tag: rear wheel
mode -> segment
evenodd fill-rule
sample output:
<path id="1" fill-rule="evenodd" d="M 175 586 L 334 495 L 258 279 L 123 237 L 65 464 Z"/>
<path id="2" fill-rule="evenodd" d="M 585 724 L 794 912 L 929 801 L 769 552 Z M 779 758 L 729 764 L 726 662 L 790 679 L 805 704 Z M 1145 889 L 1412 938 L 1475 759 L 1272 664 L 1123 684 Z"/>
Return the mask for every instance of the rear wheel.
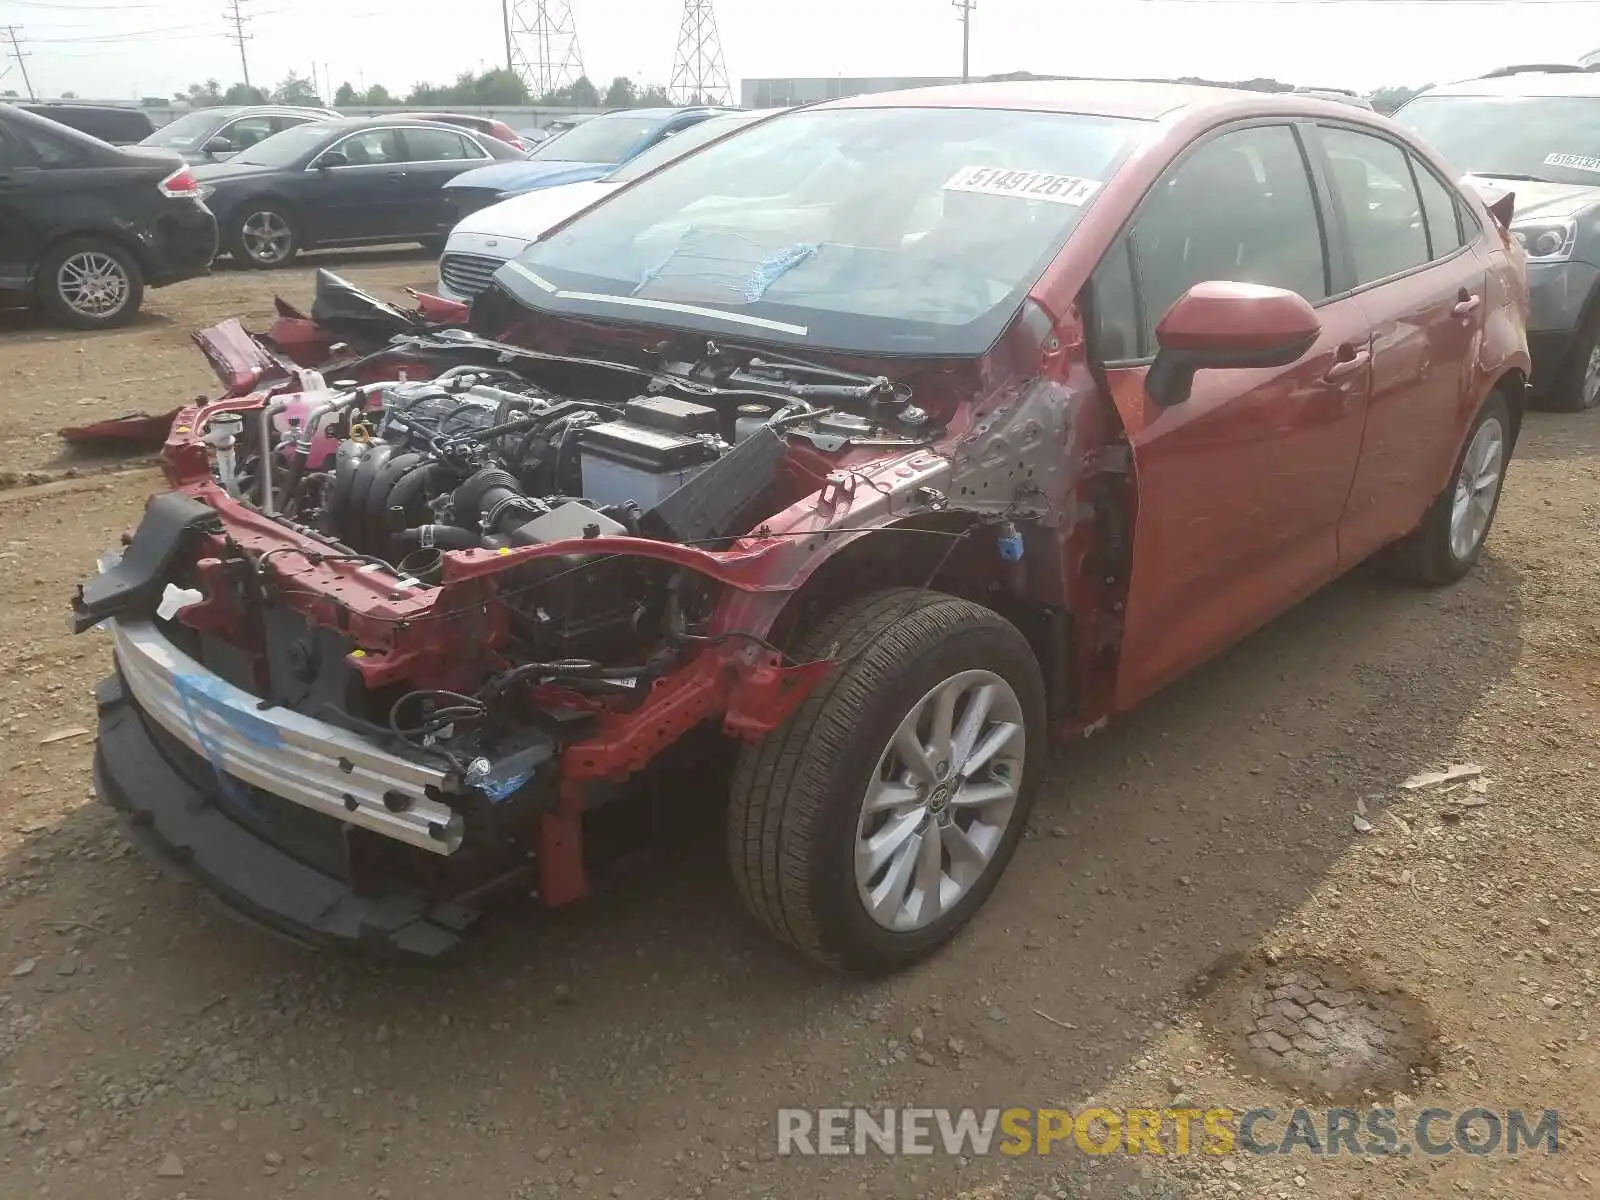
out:
<path id="1" fill-rule="evenodd" d="M 1492 393 L 1481 409 L 1467 437 L 1450 485 L 1435 501 L 1415 531 L 1391 550 L 1391 561 L 1397 572 L 1411 581 L 1430 586 L 1446 585 L 1463 577 L 1478 560 L 1497 509 L 1511 450 L 1511 422 L 1509 406 L 1500 395 Z"/>
<path id="2" fill-rule="evenodd" d="M 244 206 L 235 216 L 232 223 L 230 250 L 232 257 L 239 266 L 255 269 L 273 269 L 290 265 L 300 250 L 298 227 L 291 214 L 278 205 L 255 203 Z"/>
<path id="3" fill-rule="evenodd" d="M 868 596 L 839 610 L 806 640 L 798 658 L 834 658 L 841 663 L 783 726 L 741 753 L 731 792 L 727 843 L 733 872 L 747 907 L 778 937 L 820 963 L 851 972 L 880 973 L 901 969 L 929 955 L 953 936 L 987 899 L 1005 869 L 1021 835 L 1043 758 L 1044 688 L 1035 655 L 1019 631 L 993 611 L 954 597 L 900 588 Z"/>
<path id="4" fill-rule="evenodd" d="M 69 239 L 50 249 L 40 264 L 38 283 L 39 304 L 55 322 L 77 329 L 111 328 L 125 324 L 135 316 L 142 302 L 143 280 L 139 265 L 125 249 L 110 240 L 89 237 Z"/>

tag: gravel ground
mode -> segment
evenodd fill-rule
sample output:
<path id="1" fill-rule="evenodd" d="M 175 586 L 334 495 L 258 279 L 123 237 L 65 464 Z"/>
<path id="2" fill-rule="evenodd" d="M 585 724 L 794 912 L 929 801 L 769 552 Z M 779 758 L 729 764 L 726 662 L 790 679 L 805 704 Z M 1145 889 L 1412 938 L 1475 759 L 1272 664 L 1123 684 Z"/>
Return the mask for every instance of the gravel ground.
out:
<path id="1" fill-rule="evenodd" d="M 437 1197 L 445 1184 L 475 1197 L 1174 1197 L 1590 1196 L 1600 1194 L 1599 871 L 1594 733 L 1600 726 L 1600 424 L 1592 417 L 1531 416 L 1484 563 L 1464 584 L 1440 593 L 1413 592 L 1359 571 L 1059 760 L 1008 879 L 969 932 L 935 961 L 885 983 L 828 979 L 770 945 L 740 914 L 713 825 L 696 826 L 581 907 L 501 918 L 448 962 L 382 964 L 301 952 L 241 929 L 131 853 L 90 791 L 91 688 L 110 663 L 103 635 L 64 633 L 66 598 L 101 549 L 134 522 L 157 477 L 149 469 L 62 458 L 52 431 L 63 423 L 167 408 L 212 384 L 187 335 L 224 316 L 267 317 L 273 290 L 308 300 L 310 267 L 269 276 L 228 272 L 152 295 L 140 324 L 108 336 L 0 326 L 0 557 L 13 597 L 0 611 L 0 657 L 10 664 L 0 787 L 0 1195 L 80 1198 Z M 1312 1101 L 1228 1032 L 1232 1004 L 1258 1039 L 1276 1027 L 1261 1009 L 1292 976 L 1337 999 L 1364 986 L 1420 1015 L 1427 1048 L 1394 1104 L 1404 1117 L 1429 1107 L 1560 1109 L 1561 1153 L 1518 1157 L 1114 1156 L 776 1158 L 773 1110 L 781 1105 L 1177 1105 L 1287 1108 Z M 431 264 L 414 256 L 344 255 L 337 268 L 382 291 L 427 282 Z M 1398 786 L 1416 771 L 1470 762 L 1482 775 L 1413 792 Z M 1319 1029 L 1291 1007 L 1295 1037 Z"/>

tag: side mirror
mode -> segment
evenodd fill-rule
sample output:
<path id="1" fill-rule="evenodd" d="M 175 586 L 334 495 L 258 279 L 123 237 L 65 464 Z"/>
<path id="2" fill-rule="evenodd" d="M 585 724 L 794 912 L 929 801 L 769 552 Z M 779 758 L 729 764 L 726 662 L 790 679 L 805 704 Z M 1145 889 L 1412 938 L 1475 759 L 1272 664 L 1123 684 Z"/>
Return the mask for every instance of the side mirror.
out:
<path id="1" fill-rule="evenodd" d="M 231 155 L 238 152 L 240 147 L 229 138 L 222 136 L 216 136 L 207 141 L 203 147 L 203 151 L 209 156 L 220 157 Z"/>
<path id="2" fill-rule="evenodd" d="M 1284 289 L 1240 282 L 1210 281 L 1195 284 L 1164 314 L 1155 331 L 1159 351 L 1146 376 L 1146 392 L 1163 409 L 1185 402 L 1190 397 L 1195 373 L 1204 369 L 1237 369 L 1285 366 L 1299 359 L 1314 343 L 1322 330 L 1313 307 L 1302 296 Z"/>
<path id="3" fill-rule="evenodd" d="M 335 167 L 348 165 L 348 158 L 343 152 L 331 151 L 322 156 L 315 165 L 317 170 L 324 170 Z"/>

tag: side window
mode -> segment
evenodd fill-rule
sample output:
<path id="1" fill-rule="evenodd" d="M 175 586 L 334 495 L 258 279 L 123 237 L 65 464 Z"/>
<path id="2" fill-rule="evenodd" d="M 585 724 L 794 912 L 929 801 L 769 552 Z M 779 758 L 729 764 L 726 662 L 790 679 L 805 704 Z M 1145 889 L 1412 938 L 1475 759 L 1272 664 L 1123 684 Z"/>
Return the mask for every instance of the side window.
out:
<path id="1" fill-rule="evenodd" d="M 283 114 L 270 117 L 271 131 L 275 133 L 309 123 L 313 118 Z"/>
<path id="2" fill-rule="evenodd" d="M 1404 151 L 1398 145 L 1371 135 L 1337 127 L 1324 127 L 1319 131 L 1331 163 L 1331 181 L 1346 217 L 1359 286 L 1421 266 L 1430 260 L 1427 234 L 1418 197 Z"/>
<path id="3" fill-rule="evenodd" d="M 1440 259 L 1465 244 L 1459 219 L 1459 206 L 1454 195 L 1423 162 L 1412 157 L 1411 162 L 1425 218 L 1431 259 Z"/>
<path id="4" fill-rule="evenodd" d="M 458 133 L 444 128 L 435 129 L 409 128 L 404 133 L 408 162 L 440 162 L 482 158 L 482 152 Z"/>
<path id="5" fill-rule="evenodd" d="M 1140 326 L 1133 279 L 1133 264 L 1130 240 L 1123 236 L 1112 246 L 1097 268 L 1092 280 L 1095 351 L 1102 361 L 1112 362 L 1139 357 Z"/>
<path id="6" fill-rule="evenodd" d="M 1322 225 L 1300 140 L 1286 124 L 1238 129 L 1207 142 L 1172 167 L 1146 198 L 1131 233 L 1135 280 L 1142 306 L 1137 353 L 1142 358 L 1155 353 L 1154 329 L 1169 307 L 1197 282 L 1220 280 L 1254 283 L 1293 290 L 1314 303 L 1328 296 L 1328 275 Z"/>
<path id="7" fill-rule="evenodd" d="M 397 131 L 393 129 L 374 129 L 351 135 L 330 148 L 329 153 L 338 153 L 344 156 L 347 165 L 354 166 L 394 164 L 404 160 Z"/>
<path id="8" fill-rule="evenodd" d="M 240 149 L 248 148 L 273 133 L 271 118 L 263 116 L 251 116 L 241 118 L 224 127 L 219 134 Z"/>
<path id="9" fill-rule="evenodd" d="M 5 128 L 0 125 L 0 172 L 12 170 L 22 165 L 22 158 L 13 145 Z"/>
<path id="10" fill-rule="evenodd" d="M 25 154 L 30 150 L 38 166 L 46 169 L 55 168 L 68 168 L 84 164 L 84 156 L 77 144 L 44 131 L 21 125 L 12 128 L 23 144 Z"/>

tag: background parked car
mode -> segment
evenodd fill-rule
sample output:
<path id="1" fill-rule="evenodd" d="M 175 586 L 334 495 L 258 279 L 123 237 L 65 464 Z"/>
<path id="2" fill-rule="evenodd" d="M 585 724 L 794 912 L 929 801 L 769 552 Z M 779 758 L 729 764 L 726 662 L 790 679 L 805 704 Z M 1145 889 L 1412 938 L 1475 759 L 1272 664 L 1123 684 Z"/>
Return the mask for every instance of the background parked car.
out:
<path id="1" fill-rule="evenodd" d="M 268 268 L 286 266 L 304 248 L 414 241 L 440 250 L 447 213 L 441 187 L 465 168 L 522 157 L 517 151 L 497 139 L 434 123 L 383 118 L 358 118 L 304 124 L 265 139 L 226 162 L 193 168 L 218 219 L 222 246 L 238 266 Z"/>
<path id="2" fill-rule="evenodd" d="M 443 113 L 414 113 L 408 112 L 403 115 L 408 119 L 438 122 L 472 130 L 477 133 L 495 138 L 509 145 L 514 149 L 525 152 L 530 148 L 530 143 L 505 122 L 484 116 Z"/>
<path id="3" fill-rule="evenodd" d="M 188 163 L 197 164 L 223 160 L 279 132 L 309 122 L 341 119 L 339 113 L 328 109 L 281 106 L 233 106 L 200 109 L 180 117 L 143 138 L 140 144 L 175 151 Z"/>
<path id="4" fill-rule="evenodd" d="M 506 261 L 515 257 L 549 228 L 598 201 L 624 185 L 704 145 L 758 120 L 786 110 L 734 111 L 713 116 L 669 137 L 598 179 L 540 189 L 496 204 L 469 215 L 453 229 L 440 261 L 438 293 L 448 298 L 469 302 L 487 286 L 495 271 Z"/>
<path id="5" fill-rule="evenodd" d="M 541 188 L 599 178 L 669 136 L 725 110 L 711 107 L 625 110 L 596 116 L 540 145 L 522 161 L 465 172 L 446 186 L 455 219 L 510 197 Z"/>
<path id="6" fill-rule="evenodd" d="M 206 273 L 217 247 L 217 228 L 189 168 L 173 153 L 139 147 L 121 148 L 11 106 L 0 104 L 0 302 L 21 306 L 38 305 L 56 322 L 87 330 L 124 324 L 138 312 L 145 287 L 158 287 Z"/>
<path id="7" fill-rule="evenodd" d="M 1527 251 L 1531 307 L 1529 335 L 1536 403 L 1567 412 L 1600 406 L 1600 76 L 1565 65 L 1507 67 L 1476 79 L 1437 86 L 1411 100 L 1395 113 L 1395 120 L 1432 144 L 1461 170 L 1500 184 L 1515 194 L 1512 231 Z"/>
<path id="8" fill-rule="evenodd" d="M 129 145 L 138 143 L 154 130 L 154 126 L 148 114 L 136 108 L 113 105 L 100 105 L 72 102 L 54 102 L 40 103 L 28 102 L 17 105 L 23 110 L 88 134 L 113 145 Z"/>

